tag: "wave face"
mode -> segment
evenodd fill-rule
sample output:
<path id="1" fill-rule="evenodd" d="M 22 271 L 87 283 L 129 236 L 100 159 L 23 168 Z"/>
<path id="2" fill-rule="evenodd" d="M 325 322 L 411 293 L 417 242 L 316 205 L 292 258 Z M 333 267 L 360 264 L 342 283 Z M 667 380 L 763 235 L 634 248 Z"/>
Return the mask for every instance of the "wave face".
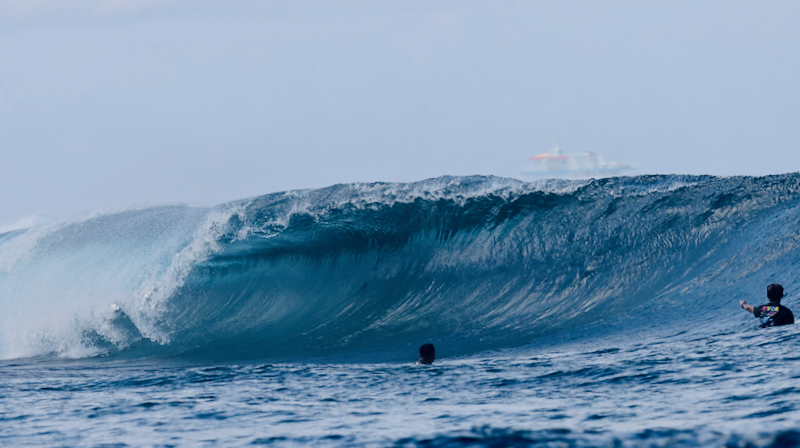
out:
<path id="1" fill-rule="evenodd" d="M 463 355 L 526 344 L 563 331 L 595 331 L 592 337 L 628 328 L 701 327 L 731 313 L 730 304 L 741 297 L 758 303 L 768 282 L 781 282 L 791 294 L 800 264 L 800 174 L 765 177 L 646 176 L 577 182 L 553 181 L 532 184 L 494 177 L 446 177 L 408 184 L 348 184 L 321 189 L 277 193 L 213 207 L 164 206 L 97 213 L 0 235 L 0 359 L 43 356 L 120 358 L 309 359 L 409 360 L 422 342 L 434 341 L 441 356 Z"/>

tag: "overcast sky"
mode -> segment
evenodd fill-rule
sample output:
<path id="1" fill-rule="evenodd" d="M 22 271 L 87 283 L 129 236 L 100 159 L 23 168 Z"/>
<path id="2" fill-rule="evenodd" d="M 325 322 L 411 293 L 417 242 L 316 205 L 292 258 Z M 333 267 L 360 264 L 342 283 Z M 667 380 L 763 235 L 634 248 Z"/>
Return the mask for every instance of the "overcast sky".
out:
<path id="1" fill-rule="evenodd" d="M 528 156 L 548 151 L 557 135 L 565 152 L 597 151 L 610 160 L 635 164 L 638 173 L 740 174 L 759 175 L 800 170 L 800 1 L 710 1 L 338 1 L 0 0 L 0 229 L 35 215 L 57 217 L 95 209 L 146 203 L 183 202 L 210 204 L 289 189 L 312 188 L 353 181 L 413 181 L 443 175 L 491 174 L 516 178 Z"/>

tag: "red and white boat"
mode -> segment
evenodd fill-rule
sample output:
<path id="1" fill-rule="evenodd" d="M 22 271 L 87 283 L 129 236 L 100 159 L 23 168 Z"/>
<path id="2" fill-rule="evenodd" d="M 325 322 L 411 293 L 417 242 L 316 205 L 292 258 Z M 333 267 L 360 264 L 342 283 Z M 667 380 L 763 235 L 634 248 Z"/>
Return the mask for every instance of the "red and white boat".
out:
<path id="1" fill-rule="evenodd" d="M 533 179 L 550 178 L 598 178 L 618 176 L 625 172 L 635 169 L 629 164 L 623 163 L 609 162 L 600 154 L 589 151 L 579 154 L 563 154 L 557 142 L 555 148 L 548 152 L 530 157 L 528 162 L 523 168 L 521 174 L 523 178 Z"/>

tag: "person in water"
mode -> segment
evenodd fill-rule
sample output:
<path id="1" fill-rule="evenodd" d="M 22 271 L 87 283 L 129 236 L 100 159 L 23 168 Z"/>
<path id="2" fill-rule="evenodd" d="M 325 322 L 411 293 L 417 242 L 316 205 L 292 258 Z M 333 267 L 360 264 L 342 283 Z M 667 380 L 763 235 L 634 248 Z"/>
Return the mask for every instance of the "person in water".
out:
<path id="1" fill-rule="evenodd" d="M 435 350 L 434 345 L 430 343 L 427 343 L 422 345 L 419 349 L 420 357 L 417 362 L 421 364 L 432 364 L 435 359 Z"/>
<path id="2" fill-rule="evenodd" d="M 790 309 L 780 304 L 783 294 L 783 288 L 780 284 L 774 283 L 767 286 L 767 296 L 769 300 L 767 304 L 755 307 L 746 303 L 744 300 L 740 300 L 741 307 L 746 310 L 753 313 L 755 317 L 761 319 L 762 323 L 759 328 L 785 325 L 794 323 L 794 319 L 793 314 Z"/>

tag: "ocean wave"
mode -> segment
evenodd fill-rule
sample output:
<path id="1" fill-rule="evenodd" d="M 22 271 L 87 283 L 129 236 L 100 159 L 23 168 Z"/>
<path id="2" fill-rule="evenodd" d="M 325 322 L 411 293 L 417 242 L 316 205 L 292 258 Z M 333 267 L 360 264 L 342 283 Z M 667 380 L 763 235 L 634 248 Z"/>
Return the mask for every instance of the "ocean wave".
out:
<path id="1" fill-rule="evenodd" d="M 581 181 L 522 182 L 494 177 L 446 177 L 408 184 L 380 183 L 338 185 L 322 189 L 276 193 L 208 208 L 176 205 L 119 210 L 75 217 L 0 235 L 0 358 L 40 356 L 130 358 L 149 356 L 233 358 L 405 360 L 421 342 L 433 341 L 450 357 L 522 345 L 564 331 L 609 332 L 631 327 L 652 328 L 680 320 L 683 325 L 703 325 L 738 298 L 758 300 L 766 283 L 779 280 L 792 292 L 798 267 L 800 174 L 763 177 L 649 176 Z M 702 311 L 686 312 L 700 303 Z"/>

